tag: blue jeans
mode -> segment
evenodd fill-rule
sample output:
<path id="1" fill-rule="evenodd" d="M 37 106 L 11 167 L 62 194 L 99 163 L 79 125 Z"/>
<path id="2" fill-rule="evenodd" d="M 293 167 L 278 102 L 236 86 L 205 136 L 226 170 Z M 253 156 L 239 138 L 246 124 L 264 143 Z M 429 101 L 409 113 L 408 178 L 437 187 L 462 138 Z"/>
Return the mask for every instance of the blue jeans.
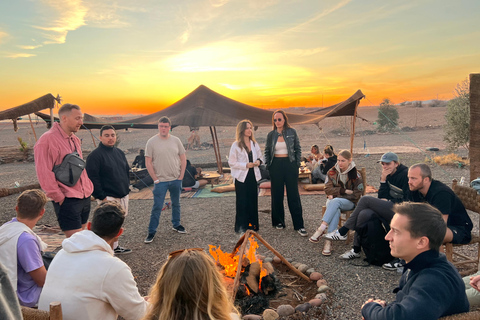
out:
<path id="1" fill-rule="evenodd" d="M 167 190 L 171 193 L 170 194 L 172 205 L 172 221 L 173 227 L 178 227 L 180 224 L 180 196 L 182 185 L 182 180 L 172 180 L 174 181 L 160 182 L 154 185 L 153 193 L 154 197 L 154 203 L 152 208 L 148 230 L 149 233 L 155 233 L 159 223 L 160 217 L 161 212 L 164 204 L 165 197 Z"/>
<path id="2" fill-rule="evenodd" d="M 342 209 L 343 210 L 351 210 L 355 207 L 354 203 L 347 199 L 338 197 L 333 199 L 328 199 L 326 202 L 326 210 L 322 220 L 328 223 L 328 232 L 331 232 L 337 229 Z"/>

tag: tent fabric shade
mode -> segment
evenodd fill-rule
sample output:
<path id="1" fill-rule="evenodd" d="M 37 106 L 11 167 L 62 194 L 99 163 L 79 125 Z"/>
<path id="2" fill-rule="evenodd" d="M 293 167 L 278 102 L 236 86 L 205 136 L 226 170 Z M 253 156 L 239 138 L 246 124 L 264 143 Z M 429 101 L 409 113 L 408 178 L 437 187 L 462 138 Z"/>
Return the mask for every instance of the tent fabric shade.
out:
<path id="1" fill-rule="evenodd" d="M 56 98 L 51 94 L 49 93 L 32 101 L 19 106 L 2 111 L 0 111 L 0 120 L 6 120 L 8 119 L 15 120 L 20 117 L 26 115 L 37 112 L 41 110 L 49 108 L 53 108 L 55 103 Z"/>
<path id="2" fill-rule="evenodd" d="M 272 126 L 272 110 L 262 109 L 242 103 L 224 96 L 210 89 L 203 85 L 200 86 L 183 98 L 166 108 L 152 114 L 128 120 L 113 122 L 109 121 L 85 114 L 84 124 L 87 129 L 97 129 L 104 125 L 108 124 L 113 125 L 116 129 L 135 128 L 157 128 L 158 119 L 162 116 L 166 116 L 170 118 L 173 127 L 178 126 L 188 126 L 191 128 L 210 126 L 236 126 L 238 122 L 244 119 L 248 119 L 252 121 L 255 126 Z M 326 117 L 347 116 L 354 116 L 359 102 L 365 96 L 359 89 L 354 95 L 342 102 L 329 107 L 323 108 L 304 114 L 287 113 L 289 121 L 292 125 L 308 124 L 317 124 Z M 46 121 L 50 121 L 50 116 L 38 112 L 37 115 Z"/>

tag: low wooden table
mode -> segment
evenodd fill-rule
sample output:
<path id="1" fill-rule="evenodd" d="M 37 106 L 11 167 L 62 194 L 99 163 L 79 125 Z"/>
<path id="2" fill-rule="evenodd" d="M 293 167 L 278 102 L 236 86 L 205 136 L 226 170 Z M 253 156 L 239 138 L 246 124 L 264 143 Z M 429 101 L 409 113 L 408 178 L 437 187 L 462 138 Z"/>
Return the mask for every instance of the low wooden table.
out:
<path id="1" fill-rule="evenodd" d="M 302 173 L 301 169 L 299 169 L 299 174 L 298 178 L 301 179 L 308 178 L 309 180 L 310 185 L 312 182 L 312 174 L 310 170 L 309 169 L 305 169 Z"/>
<path id="2" fill-rule="evenodd" d="M 204 171 L 200 177 L 200 179 L 204 179 L 208 181 L 211 185 L 213 187 L 214 184 L 219 184 L 219 178 L 222 176 L 216 172 L 212 171 Z"/>

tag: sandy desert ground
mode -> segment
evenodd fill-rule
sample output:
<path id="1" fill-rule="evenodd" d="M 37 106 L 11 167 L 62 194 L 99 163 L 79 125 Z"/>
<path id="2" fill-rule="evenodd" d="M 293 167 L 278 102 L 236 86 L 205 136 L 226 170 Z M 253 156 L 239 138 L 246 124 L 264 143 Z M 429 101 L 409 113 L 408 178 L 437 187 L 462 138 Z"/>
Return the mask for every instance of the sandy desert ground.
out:
<path id="1" fill-rule="evenodd" d="M 207 249 L 209 244 L 220 245 L 227 251 L 231 250 L 238 239 L 233 229 L 233 221 L 235 213 L 235 197 L 182 199 L 182 222 L 188 231 L 186 235 L 175 234 L 170 227 L 170 211 L 163 212 L 155 241 L 148 246 L 143 243 L 153 200 L 136 200 L 130 202 L 130 212 L 125 224 L 126 230 L 121 244 L 133 250 L 132 254 L 120 257 L 131 267 L 141 293 L 146 295 L 168 253 L 174 250 L 193 246 Z M 322 273 L 332 289 L 329 306 L 325 309 L 325 319 L 360 319 L 360 306 L 370 297 L 381 298 L 391 302 L 395 297 L 391 292 L 398 282 L 399 274 L 376 267 L 360 267 L 351 262 L 339 260 L 337 256 L 350 248 L 345 243 L 335 243 L 333 256 L 325 257 L 320 254 L 322 244 L 313 244 L 293 231 L 287 208 L 287 227 L 284 231 L 272 228 L 269 214 L 264 212 L 270 208 L 270 197 L 259 197 L 260 235 L 282 254 L 313 267 Z M 400 118 L 399 127 L 411 127 L 415 130 L 384 134 L 367 134 L 376 127 L 373 123 L 377 118 L 377 109 L 373 107 L 359 108 L 359 115 L 369 121 L 357 120 L 357 132 L 354 145 L 354 159 L 358 166 L 364 166 L 367 170 L 367 182 L 375 187 L 379 185 L 379 168 L 376 162 L 382 153 L 389 151 L 397 151 L 401 160 L 407 166 L 423 161 L 434 153 L 425 151 L 427 147 L 439 147 L 437 154 L 446 154 L 442 128 L 446 108 L 399 108 Z M 331 118 L 321 122 L 322 131 L 313 125 L 297 126 L 303 150 L 307 152 L 312 144 L 317 144 L 321 147 L 329 142 L 337 149 L 349 148 L 350 136 L 341 133 L 350 127 L 350 121 L 344 118 Z M 24 185 L 36 182 L 34 164 L 29 161 L 0 165 L 0 188 L 11 188 L 16 181 Z M 132 161 L 138 148 L 143 148 L 148 138 L 155 134 L 156 130 L 119 131 L 121 149 L 127 150 L 127 158 Z M 18 132 L 13 132 L 11 123 L 0 122 L 0 146 L 18 145 L 17 137 L 22 137 L 31 147 L 35 142 L 29 124 L 22 124 Z M 302 196 L 305 225 L 308 232 L 312 233 L 318 225 L 320 208 L 325 204 L 325 196 Z M 433 177 L 450 185 L 452 178 L 469 177 L 468 168 L 433 166 Z M 217 127 L 222 157 L 225 161 L 235 134 L 234 127 Z M 187 157 L 195 164 L 213 164 L 215 157 L 211 148 L 204 150 L 187 150 Z M 8 221 L 13 215 L 16 195 L 0 198 L 0 224 Z M 94 149 L 90 133 L 83 130 L 77 135 L 83 139 L 83 151 Z M 41 223 L 57 225 L 50 202 L 46 214 Z M 271 128 L 260 128 L 254 133 L 263 149 L 267 133 Z M 189 129 L 180 127 L 173 130 L 173 134 L 179 136 L 185 143 L 189 135 Z M 212 142 L 208 128 L 200 128 L 201 142 Z M 35 127 L 37 137 L 45 131 L 45 125 L 40 121 Z M 259 248 L 260 253 L 269 255 L 265 248 Z M 466 156 L 466 150 L 459 150 L 459 155 Z M 478 233 L 478 223 L 474 226 Z M 94 134 L 98 135 L 98 130 L 94 130 Z"/>

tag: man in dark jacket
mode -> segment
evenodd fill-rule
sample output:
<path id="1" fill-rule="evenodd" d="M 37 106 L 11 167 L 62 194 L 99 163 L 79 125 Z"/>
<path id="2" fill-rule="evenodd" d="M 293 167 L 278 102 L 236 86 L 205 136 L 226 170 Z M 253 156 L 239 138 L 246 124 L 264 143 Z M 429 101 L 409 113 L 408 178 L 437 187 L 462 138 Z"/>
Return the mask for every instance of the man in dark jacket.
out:
<path id="1" fill-rule="evenodd" d="M 105 201 L 114 201 L 119 203 L 123 208 L 126 214 L 128 213 L 129 191 L 130 180 L 129 179 L 129 172 L 130 168 L 124 152 L 115 146 L 117 139 L 116 131 L 113 126 L 107 125 L 101 128 L 99 138 L 101 142 L 97 148 L 91 152 L 87 159 L 86 168 L 88 175 L 94 186 L 94 190 L 92 195 L 96 198 L 99 203 Z M 118 242 L 114 242 L 114 254 L 124 254 L 131 253 L 131 250 L 118 246 Z"/>
<path id="2" fill-rule="evenodd" d="M 361 313 L 365 320 L 385 320 L 389 319 L 404 320 L 414 319 L 431 320 L 450 315 L 469 311 L 469 304 L 465 292 L 465 287 L 461 277 L 458 272 L 451 263 L 447 261 L 445 255 L 439 253 L 439 249 L 444 241 L 447 229 L 446 224 L 439 210 L 426 203 L 419 203 L 405 202 L 394 206 L 395 214 L 390 224 L 391 228 L 385 239 L 389 241 L 392 255 L 405 260 L 406 264 L 398 286 L 394 291 L 397 300 L 387 305 L 385 301 L 377 299 L 368 299 L 362 307 Z"/>
<path id="3" fill-rule="evenodd" d="M 325 238 L 333 240 L 346 240 L 348 231 L 353 230 L 363 225 L 374 217 L 379 217 L 388 226 L 394 214 L 392 208 L 395 203 L 400 203 L 407 199 L 408 195 L 408 168 L 400 163 L 397 155 L 392 152 L 388 152 L 382 155 L 378 162 L 381 163 L 382 169 L 380 180 L 380 188 L 378 192 L 378 198 L 367 196 L 361 197 L 350 217 L 341 228 L 325 235 Z M 354 259 L 360 257 L 361 248 L 359 235 L 356 232 L 354 240 L 353 248 L 340 256 L 341 259 Z"/>

